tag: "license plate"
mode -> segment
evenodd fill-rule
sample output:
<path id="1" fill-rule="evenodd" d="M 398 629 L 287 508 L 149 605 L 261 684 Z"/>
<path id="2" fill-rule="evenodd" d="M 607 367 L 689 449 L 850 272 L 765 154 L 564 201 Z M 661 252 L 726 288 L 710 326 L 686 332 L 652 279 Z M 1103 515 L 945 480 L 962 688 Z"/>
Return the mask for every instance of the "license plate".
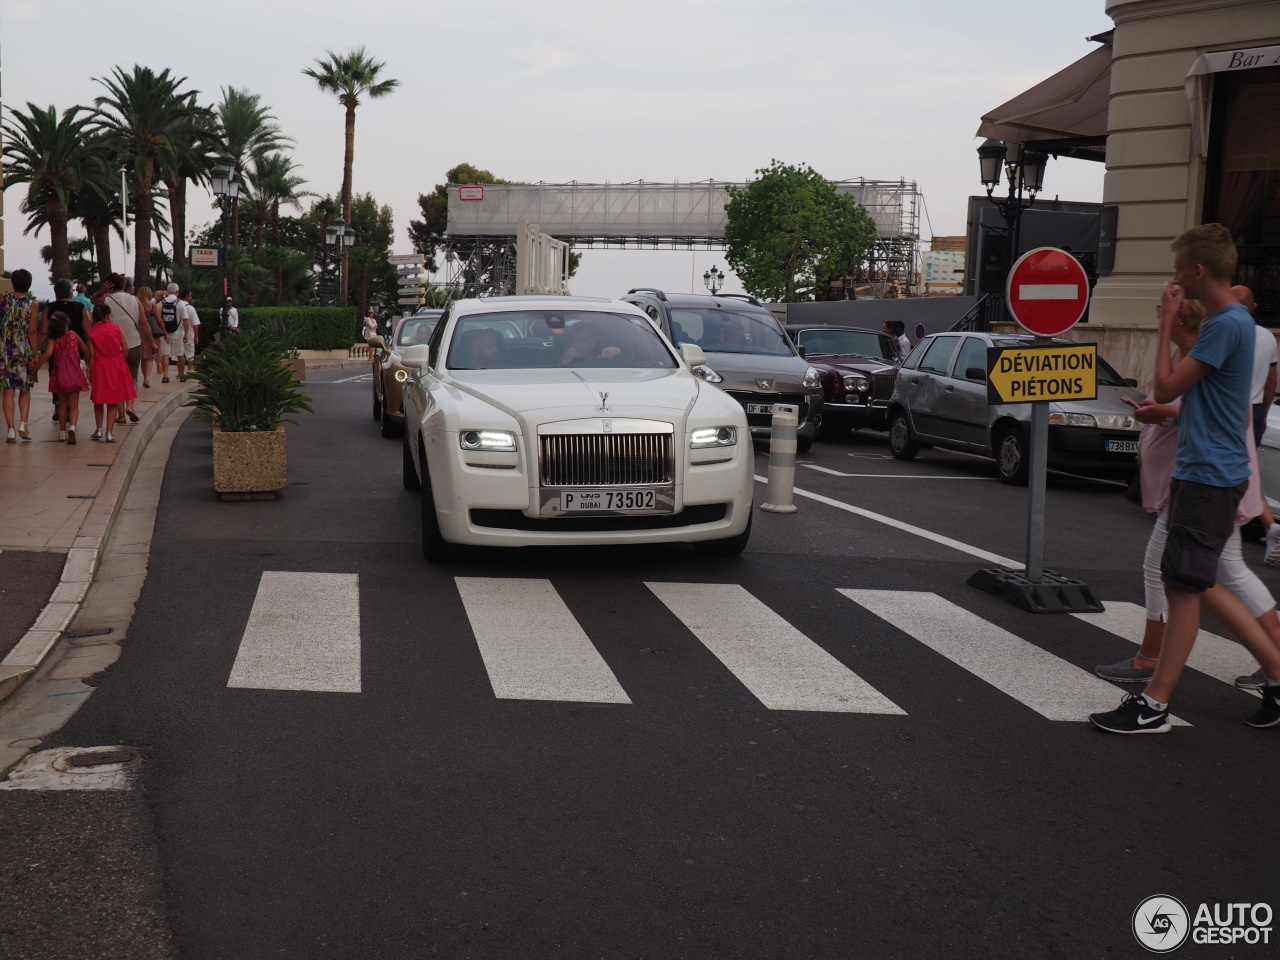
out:
<path id="1" fill-rule="evenodd" d="M 760 414 L 771 415 L 773 412 L 773 404 L 748 403 L 745 411 L 749 414 Z"/>
<path id="2" fill-rule="evenodd" d="M 561 493 L 561 512 L 655 511 L 658 509 L 654 490 L 605 490 L 603 491 L 578 491 Z"/>
<path id="3" fill-rule="evenodd" d="M 1138 453 L 1138 444 L 1136 440 L 1107 440 L 1105 443 L 1105 448 L 1108 452 L 1127 453 Z"/>

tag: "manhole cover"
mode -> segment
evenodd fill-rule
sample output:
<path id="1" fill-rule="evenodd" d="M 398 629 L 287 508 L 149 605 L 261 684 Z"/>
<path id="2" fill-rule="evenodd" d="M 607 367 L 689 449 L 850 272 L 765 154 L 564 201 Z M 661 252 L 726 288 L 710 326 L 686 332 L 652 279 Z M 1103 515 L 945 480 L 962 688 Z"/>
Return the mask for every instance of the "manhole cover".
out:
<path id="1" fill-rule="evenodd" d="M 67 758 L 68 765 L 73 768 L 84 768 L 132 762 L 137 756 L 135 751 L 127 749 L 86 752 L 73 754 Z"/>
<path id="2" fill-rule="evenodd" d="M 112 628 L 84 628 L 82 629 L 75 629 L 64 632 L 63 637 L 70 639 L 74 639 L 108 635 L 112 632 Z"/>

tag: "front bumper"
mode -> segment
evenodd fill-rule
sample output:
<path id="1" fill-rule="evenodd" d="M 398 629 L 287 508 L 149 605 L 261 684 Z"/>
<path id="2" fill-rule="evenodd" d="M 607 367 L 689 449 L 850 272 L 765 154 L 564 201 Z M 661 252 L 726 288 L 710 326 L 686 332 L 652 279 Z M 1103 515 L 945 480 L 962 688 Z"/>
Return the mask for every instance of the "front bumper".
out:
<path id="1" fill-rule="evenodd" d="M 1110 430 L 1099 428 L 1050 425 L 1048 436 L 1048 466 L 1065 471 L 1081 471 L 1107 473 L 1131 473 L 1136 467 L 1136 452 L 1109 452 L 1105 445 L 1107 441 L 1122 441 L 1136 444 L 1139 436 L 1139 431 Z"/>
<path id="2" fill-rule="evenodd" d="M 863 403 L 848 403 L 826 402 L 823 407 L 823 418 L 829 424 L 838 427 L 866 427 L 879 430 L 887 429 L 889 399 L 869 400 Z"/>

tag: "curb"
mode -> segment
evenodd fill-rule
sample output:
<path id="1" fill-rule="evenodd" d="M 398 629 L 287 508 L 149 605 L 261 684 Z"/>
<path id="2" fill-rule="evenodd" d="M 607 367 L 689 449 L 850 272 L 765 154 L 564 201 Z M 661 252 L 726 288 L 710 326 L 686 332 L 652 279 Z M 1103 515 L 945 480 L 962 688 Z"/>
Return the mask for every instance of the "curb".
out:
<path id="1" fill-rule="evenodd" d="M 343 361 L 307 361 L 305 369 L 309 372 L 321 372 L 331 370 L 342 370 L 350 368 L 365 368 L 370 366 L 371 360 L 367 359 L 354 359 Z"/>
<path id="2" fill-rule="evenodd" d="M 96 573 L 100 553 L 114 526 L 122 500 L 148 442 L 164 422 L 183 402 L 194 383 L 173 392 L 150 409 L 129 432 L 106 474 L 69 550 L 58 585 L 33 625 L 0 663 L 0 703 L 12 695 L 44 662 L 78 612 Z"/>

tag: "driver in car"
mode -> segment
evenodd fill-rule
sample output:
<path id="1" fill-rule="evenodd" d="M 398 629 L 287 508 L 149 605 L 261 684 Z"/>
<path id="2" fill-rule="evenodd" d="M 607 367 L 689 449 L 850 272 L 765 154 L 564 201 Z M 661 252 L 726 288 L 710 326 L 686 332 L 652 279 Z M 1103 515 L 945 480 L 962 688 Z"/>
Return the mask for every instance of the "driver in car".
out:
<path id="1" fill-rule="evenodd" d="M 595 325 L 589 321 L 581 321 L 568 329 L 568 345 L 562 353 L 559 363 L 565 365 L 617 358 L 621 353 L 621 349 L 616 346 L 600 346 L 600 334 Z"/>
<path id="2" fill-rule="evenodd" d="M 499 357 L 499 336 L 496 331 L 488 328 L 468 330 L 466 342 L 461 344 L 460 356 L 461 366 L 465 368 L 476 369 L 494 368 Z"/>

